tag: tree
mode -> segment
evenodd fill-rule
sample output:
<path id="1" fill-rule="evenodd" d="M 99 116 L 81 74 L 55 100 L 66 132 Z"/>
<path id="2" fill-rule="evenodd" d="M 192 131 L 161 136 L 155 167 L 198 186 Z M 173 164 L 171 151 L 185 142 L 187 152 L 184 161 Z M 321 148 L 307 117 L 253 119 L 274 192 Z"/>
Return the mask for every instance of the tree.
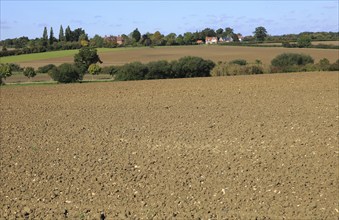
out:
<path id="1" fill-rule="evenodd" d="M 185 34 L 184 32 L 183 41 L 185 45 L 189 45 L 192 44 L 193 40 L 193 34 L 190 32 L 186 32 Z"/>
<path id="2" fill-rule="evenodd" d="M 88 69 L 91 64 L 96 64 L 97 62 L 102 63 L 96 49 L 88 47 L 82 47 L 79 51 L 79 53 L 74 55 L 74 62 L 81 72 L 81 73 L 85 73 Z"/>
<path id="3" fill-rule="evenodd" d="M 169 34 L 165 37 L 166 41 L 166 45 L 175 45 L 176 43 L 176 34 L 175 33 L 171 33 Z"/>
<path id="4" fill-rule="evenodd" d="M 33 67 L 26 67 L 24 70 L 23 74 L 25 74 L 23 75 L 29 78 L 32 78 L 36 76 L 36 73 Z"/>
<path id="5" fill-rule="evenodd" d="M 157 31 L 153 34 L 152 39 L 153 44 L 158 46 L 162 45 L 163 41 L 163 35 L 158 31 Z"/>
<path id="6" fill-rule="evenodd" d="M 239 42 L 239 38 L 238 35 L 233 33 L 232 36 L 233 42 Z"/>
<path id="7" fill-rule="evenodd" d="M 59 37 L 59 41 L 65 41 L 64 31 L 62 25 L 60 26 Z"/>
<path id="8" fill-rule="evenodd" d="M 232 28 L 228 27 L 226 29 L 225 27 L 224 37 L 232 37 L 234 33 L 234 30 Z"/>
<path id="9" fill-rule="evenodd" d="M 150 34 L 148 33 L 144 34 L 143 34 L 141 38 L 141 43 L 146 46 L 150 46 L 151 44 Z"/>
<path id="10" fill-rule="evenodd" d="M 55 39 L 54 38 L 54 34 L 52 26 L 50 29 L 49 43 L 49 45 L 52 45 Z"/>
<path id="11" fill-rule="evenodd" d="M 89 42 L 88 39 L 88 35 L 86 34 L 82 34 L 79 36 L 79 40 L 82 46 L 88 46 Z"/>
<path id="12" fill-rule="evenodd" d="M 311 38 L 309 36 L 305 35 L 302 36 L 297 39 L 297 46 L 300 48 L 306 48 L 311 46 L 312 45 L 311 40 Z"/>
<path id="13" fill-rule="evenodd" d="M 73 31 L 71 31 L 71 41 L 79 41 L 79 39 L 82 34 L 86 34 L 84 30 L 82 28 L 78 28 Z M 87 38 L 88 40 L 88 37 Z"/>
<path id="14" fill-rule="evenodd" d="M 69 26 L 68 25 L 65 31 L 65 40 L 68 41 L 66 42 L 71 41 L 71 32 L 72 32 Z"/>
<path id="15" fill-rule="evenodd" d="M 257 27 L 253 33 L 254 33 L 254 36 L 257 41 L 262 42 L 264 41 L 267 36 L 267 32 L 265 28 L 266 27 L 259 26 L 261 27 Z"/>
<path id="16" fill-rule="evenodd" d="M 223 30 L 224 29 L 220 28 L 216 30 L 217 37 L 220 37 L 218 38 L 222 37 L 223 31 Z"/>
<path id="17" fill-rule="evenodd" d="M 44 29 L 42 39 L 42 45 L 43 47 L 47 47 L 48 43 L 48 38 L 47 29 L 45 26 Z"/>
<path id="18" fill-rule="evenodd" d="M 92 79 L 93 81 L 93 76 L 96 75 L 98 75 L 100 73 L 101 69 L 101 67 L 96 64 L 91 64 L 88 69 L 88 72 L 92 75 Z"/>
<path id="19" fill-rule="evenodd" d="M 185 44 L 184 39 L 184 38 L 181 34 L 179 35 L 178 36 L 176 39 L 177 44 L 182 45 L 184 45 Z"/>
<path id="20" fill-rule="evenodd" d="M 90 41 L 90 45 L 94 47 L 103 47 L 104 43 L 104 39 L 100 36 L 99 35 L 95 35 Z"/>
<path id="21" fill-rule="evenodd" d="M 141 34 L 138 29 L 137 27 L 132 33 L 132 38 L 136 41 L 134 42 L 139 42 L 139 41 L 141 38 Z"/>
<path id="22" fill-rule="evenodd" d="M 1 63 L 0 66 L 0 85 L 4 85 L 3 79 L 5 79 L 10 76 L 12 75 L 12 71 L 9 65 L 7 64 L 5 64 Z"/>

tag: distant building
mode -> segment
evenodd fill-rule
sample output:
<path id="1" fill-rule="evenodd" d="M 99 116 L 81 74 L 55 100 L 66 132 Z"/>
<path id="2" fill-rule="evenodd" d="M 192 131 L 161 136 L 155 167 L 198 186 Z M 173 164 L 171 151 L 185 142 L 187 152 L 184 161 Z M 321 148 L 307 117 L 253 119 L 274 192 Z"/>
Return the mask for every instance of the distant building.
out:
<path id="1" fill-rule="evenodd" d="M 196 43 L 198 44 L 202 44 L 205 43 L 201 40 L 197 40 Z"/>
<path id="2" fill-rule="evenodd" d="M 117 39 L 117 43 L 118 45 L 122 45 L 124 42 L 123 36 L 122 38 L 120 35 L 116 37 Z"/>
<path id="3" fill-rule="evenodd" d="M 228 42 L 233 42 L 233 38 L 231 37 L 220 37 L 219 40 L 219 42 L 225 43 Z"/>
<path id="4" fill-rule="evenodd" d="M 205 39 L 205 43 L 208 44 L 217 44 L 218 42 L 218 38 L 216 37 L 206 37 Z"/>
<path id="5" fill-rule="evenodd" d="M 237 35 L 240 42 L 242 42 L 244 38 L 241 34 L 239 34 Z"/>
<path id="6" fill-rule="evenodd" d="M 104 37 L 104 41 L 110 43 L 117 43 L 117 37 L 115 36 L 109 35 L 111 36 L 106 36 Z"/>

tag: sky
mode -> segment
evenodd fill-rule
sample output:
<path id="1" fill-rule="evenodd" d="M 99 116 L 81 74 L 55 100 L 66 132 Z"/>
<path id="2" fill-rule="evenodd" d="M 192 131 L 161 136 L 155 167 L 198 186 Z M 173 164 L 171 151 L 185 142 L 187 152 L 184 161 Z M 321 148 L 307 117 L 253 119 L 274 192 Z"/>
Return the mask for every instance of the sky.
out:
<path id="1" fill-rule="evenodd" d="M 229 1 L 225 0 L 213 1 L 202 0 L 196 1 L 158 1 L 154 0 L 122 1 L 79 1 L 38 0 L 32 1 L 0 0 L 1 8 L 1 25 L 0 40 L 25 36 L 32 38 L 41 37 L 45 26 L 49 30 L 53 28 L 54 34 L 57 38 L 61 24 L 64 29 L 69 25 L 72 30 L 82 27 L 91 38 L 97 33 L 99 36 L 129 34 L 136 28 L 142 33 L 159 31 L 166 35 L 170 33 L 182 34 L 189 31 L 193 32 L 202 30 L 206 27 L 216 29 L 229 27 L 233 28 L 235 33 L 240 33 L 244 36 L 252 35 L 256 27 L 261 26 L 265 27 L 269 35 L 295 34 L 306 31 L 314 32 L 323 31 L 339 32 L 338 0 L 328 1 L 317 0 L 289 1 L 264 0 L 260 1 Z"/>

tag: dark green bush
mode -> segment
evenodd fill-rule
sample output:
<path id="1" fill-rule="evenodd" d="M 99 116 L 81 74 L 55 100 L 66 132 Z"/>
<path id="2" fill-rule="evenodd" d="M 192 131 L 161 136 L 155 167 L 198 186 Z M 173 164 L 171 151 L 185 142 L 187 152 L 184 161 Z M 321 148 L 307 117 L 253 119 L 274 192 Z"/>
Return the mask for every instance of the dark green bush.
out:
<path id="1" fill-rule="evenodd" d="M 250 74 L 248 75 L 255 74 L 263 74 L 264 72 L 264 70 L 262 66 L 256 65 L 247 65 L 244 70 L 245 74 Z"/>
<path id="2" fill-rule="evenodd" d="M 27 78 L 32 78 L 36 76 L 36 73 L 33 67 L 26 67 L 23 72 L 24 76 L 29 77 Z"/>
<path id="3" fill-rule="evenodd" d="M 311 56 L 303 54 L 289 53 L 284 53 L 275 57 L 271 62 L 271 71 L 272 73 L 281 72 L 293 72 L 304 71 L 303 65 L 304 66 L 308 64 L 313 64 L 314 62 L 313 58 Z"/>
<path id="4" fill-rule="evenodd" d="M 177 61 L 174 61 L 171 63 L 172 67 L 173 74 L 173 78 L 181 78 L 200 77 L 205 77 L 210 76 L 210 72 L 213 68 L 215 65 L 215 63 L 209 60 L 205 60 L 199 57 L 196 57 L 189 56 L 181 58 Z"/>
<path id="5" fill-rule="evenodd" d="M 257 64 L 237 65 L 239 64 L 230 63 L 224 62 L 226 63 L 222 63 L 215 66 L 211 72 L 211 75 L 214 76 L 225 76 L 244 75 L 258 74 L 262 74 L 264 73 L 264 69 L 262 65 Z"/>
<path id="6" fill-rule="evenodd" d="M 118 66 L 106 66 L 101 68 L 101 73 L 104 74 L 108 74 L 114 76 L 117 72 L 119 68 Z"/>
<path id="7" fill-rule="evenodd" d="M 167 61 L 163 60 L 161 61 L 157 61 L 151 62 L 147 64 L 148 72 L 145 76 L 145 79 L 162 79 L 171 78 L 172 76 L 171 72 L 172 72 L 171 68 L 171 64 Z"/>
<path id="8" fill-rule="evenodd" d="M 12 72 L 19 72 L 23 71 L 23 67 L 22 69 L 19 64 L 14 63 L 10 63 L 8 64 Z"/>
<path id="9" fill-rule="evenodd" d="M 39 73 L 49 73 L 47 72 L 54 68 L 57 67 L 53 64 L 49 64 L 38 68 L 37 71 Z"/>
<path id="10" fill-rule="evenodd" d="M 79 69 L 74 65 L 72 64 L 64 63 L 57 67 L 52 68 L 48 73 L 52 79 L 58 82 L 63 83 L 69 83 L 76 82 L 83 79 L 83 75 Z"/>
<path id="11" fill-rule="evenodd" d="M 228 63 L 233 64 L 241 65 L 242 66 L 247 65 L 247 61 L 243 59 L 237 59 L 233 60 Z"/>
<path id="12" fill-rule="evenodd" d="M 330 71 L 339 71 L 339 58 L 338 61 L 337 59 L 335 63 L 334 61 L 334 63 L 330 65 L 329 70 Z"/>
<path id="13" fill-rule="evenodd" d="M 3 79 L 5 79 L 10 76 L 12 75 L 12 71 L 9 65 L 10 64 L 5 64 L 1 63 L 0 66 L 0 85 L 4 85 L 5 83 L 4 84 Z"/>
<path id="14" fill-rule="evenodd" d="M 131 62 L 133 63 L 126 64 L 118 69 L 118 70 L 115 76 L 115 79 L 119 81 L 136 80 L 141 80 L 145 79 L 145 76 L 148 72 L 147 66 L 139 62 Z"/>
<path id="15" fill-rule="evenodd" d="M 297 66 L 309 64 L 307 63 L 314 63 L 314 61 L 312 57 L 308 55 L 303 54 L 289 53 L 283 53 L 274 58 L 271 62 L 271 65 L 277 67 L 283 67 L 297 65 Z"/>

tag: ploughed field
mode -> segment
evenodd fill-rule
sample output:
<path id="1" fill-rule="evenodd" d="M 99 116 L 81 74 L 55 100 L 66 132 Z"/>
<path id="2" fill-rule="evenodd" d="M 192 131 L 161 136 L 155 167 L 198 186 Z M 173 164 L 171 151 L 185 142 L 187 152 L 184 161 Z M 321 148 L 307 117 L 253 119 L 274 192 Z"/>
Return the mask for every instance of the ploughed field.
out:
<path id="1" fill-rule="evenodd" d="M 305 73 L 145 81 L 14 87 L 1 88 L 0 216 L 11 219 L 15 217 L 43 219 L 98 219 L 104 216 L 108 219 L 158 218 L 191 219 L 195 218 L 228 219 L 339 219 L 338 192 L 338 73 Z"/>
<path id="2" fill-rule="evenodd" d="M 243 59 L 253 63 L 258 59 L 265 65 L 270 65 L 271 60 L 278 55 L 284 53 L 301 53 L 312 56 L 316 62 L 326 57 L 332 63 L 338 59 L 338 50 L 330 49 L 300 48 L 265 47 L 250 47 L 230 46 L 200 45 L 198 46 L 182 46 L 160 47 L 151 48 L 147 47 L 133 48 L 115 48 L 111 49 L 105 48 L 98 48 L 98 54 L 103 62 L 102 66 L 109 66 L 114 65 L 118 66 L 135 61 L 139 61 L 145 63 L 153 61 L 164 60 L 170 61 L 179 59 L 185 56 L 196 56 L 211 60 L 215 62 L 222 61 L 230 61 L 236 59 Z M 49 64 L 59 65 L 63 63 L 72 63 L 77 50 L 73 50 L 69 51 L 56 51 L 43 53 L 14 56 L 5 57 L 1 58 L 1 63 L 17 63 L 24 67 L 30 66 L 36 68 Z"/>

